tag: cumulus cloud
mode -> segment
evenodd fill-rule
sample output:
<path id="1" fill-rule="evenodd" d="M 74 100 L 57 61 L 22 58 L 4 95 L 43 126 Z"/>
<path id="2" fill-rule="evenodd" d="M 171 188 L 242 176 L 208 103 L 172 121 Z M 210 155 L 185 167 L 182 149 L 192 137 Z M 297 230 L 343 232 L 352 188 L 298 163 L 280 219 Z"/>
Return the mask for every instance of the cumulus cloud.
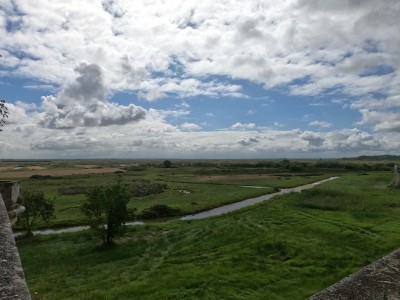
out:
<path id="1" fill-rule="evenodd" d="M 45 127 L 55 129 L 64 129 L 82 126 L 96 126 L 123 125 L 132 122 L 136 122 L 144 119 L 146 115 L 146 111 L 142 108 L 132 104 L 125 106 L 114 103 L 106 102 L 110 92 L 106 87 L 103 80 L 103 73 L 101 69 L 98 65 L 94 64 L 81 63 L 75 70 L 79 75 L 76 80 L 70 83 L 56 96 L 46 96 L 42 97 L 42 107 L 43 111 L 39 117 L 39 124 Z"/>
<path id="2" fill-rule="evenodd" d="M 201 128 L 201 126 L 197 125 L 199 124 L 184 122 L 186 123 L 181 124 L 180 127 L 183 130 L 187 131 L 191 131 L 200 130 Z"/>
<path id="3" fill-rule="evenodd" d="M 238 143 L 243 146 L 249 146 L 255 144 L 259 142 L 259 139 L 256 137 L 243 137 L 239 139 Z"/>
<path id="4" fill-rule="evenodd" d="M 313 121 L 309 123 L 309 126 L 314 126 L 324 128 L 329 128 L 333 126 L 333 124 L 325 121 L 321 121 L 315 120 L 317 121 Z"/>
<path id="5" fill-rule="evenodd" d="M 371 125 L 375 131 L 392 132 L 396 132 L 400 133 L 400 114 L 398 113 L 383 111 L 373 111 L 366 109 L 361 109 L 360 112 L 362 114 L 362 118 L 359 124 Z"/>
<path id="6" fill-rule="evenodd" d="M 357 123 L 360 125 L 367 125 L 372 127 L 374 131 L 381 132 L 400 132 L 400 117 L 399 113 L 400 101 L 400 95 L 395 95 L 382 98 L 363 98 L 354 102 L 349 106 L 353 109 L 357 109 L 361 115 L 361 120 Z"/>
<path id="7" fill-rule="evenodd" d="M 306 131 L 300 135 L 300 139 L 305 141 L 307 142 L 309 146 L 315 147 L 319 147 L 320 146 L 324 143 L 325 139 L 320 136 L 320 134 Z"/>
<path id="8" fill-rule="evenodd" d="M 253 123 L 242 123 L 238 122 L 231 126 L 232 129 L 246 130 L 253 129 L 257 126 Z"/>
<path id="9" fill-rule="evenodd" d="M 331 150 L 348 152 L 355 151 L 355 152 L 360 151 L 374 150 L 377 151 L 384 151 L 390 149 L 390 143 L 384 138 L 380 137 L 376 137 L 366 132 L 362 131 L 358 129 L 343 129 L 345 130 L 335 131 L 327 134 L 326 137 L 328 141 L 327 144 L 327 148 Z"/>
<path id="10" fill-rule="evenodd" d="M 85 148 L 97 149 L 85 154 L 100 157 L 111 153 L 123 157 L 136 156 L 159 157 L 168 153 L 179 156 L 190 155 L 201 157 L 231 157 L 245 148 L 252 155 L 262 157 L 280 157 L 290 154 L 323 153 L 327 155 L 363 151 L 376 153 L 399 151 L 400 127 L 399 111 L 400 103 L 400 36 L 397 31 L 400 26 L 400 2 L 396 0 L 337 1 L 333 0 L 264 1 L 248 0 L 163 2 L 139 0 L 93 1 L 80 1 L 78 5 L 64 2 L 45 0 L 31 1 L 7 0 L 0 3 L 0 51 L 5 59 L 0 60 L 0 74 L 1 78 L 18 77 L 33 79 L 24 87 L 31 90 L 46 89 L 54 95 L 43 96 L 40 106 L 22 102 L 10 103 L 9 125 L 3 128 L 8 140 L 1 142 L 0 154 L 34 158 L 39 153 L 57 158 L 61 149 L 79 157 Z M 246 98 L 246 87 L 249 82 L 274 91 L 282 89 L 292 95 L 323 96 L 309 100 L 316 111 L 326 100 L 360 112 L 360 129 L 332 130 L 330 122 L 318 120 L 309 123 L 310 127 L 331 128 L 330 133 L 298 130 L 281 130 L 281 124 L 276 122 L 273 129 L 258 126 L 254 123 L 237 122 L 227 130 L 202 132 L 203 123 L 183 123 L 182 118 L 190 115 L 191 97 L 203 96 L 209 98 Z M 134 97 L 151 101 L 172 98 L 182 101 L 180 107 L 147 110 L 134 104 L 124 105 L 111 102 L 112 92 L 128 92 Z M 214 121 L 219 115 L 208 106 L 204 113 Z M 58 94 L 53 92 L 52 87 L 62 87 Z M 55 137 L 54 128 L 60 129 Z"/>
<path id="11" fill-rule="evenodd" d="M 192 95 L 213 95 L 242 96 L 240 87 L 215 79 L 209 80 L 208 75 L 224 76 L 255 81 L 267 87 L 290 85 L 292 93 L 311 95 L 333 89 L 354 95 L 359 95 L 384 90 L 392 94 L 399 93 L 399 46 L 400 38 L 398 34 L 400 3 L 394 0 L 382 1 L 363 1 L 354 5 L 354 1 L 274 1 L 270 2 L 250 1 L 188 1 L 182 3 L 117 0 L 119 1 L 84 1 L 78 5 L 43 0 L 32 2 L 21 0 L 3 2 L 0 17 L 1 50 L 8 58 L 0 64 L 8 66 L 11 73 L 37 78 L 47 83 L 60 84 L 73 78 L 72 67 L 81 61 L 92 61 L 106 69 L 110 88 L 114 90 L 136 90 L 142 97 L 151 101 L 164 97 L 171 93 L 184 97 Z M 14 53 L 13 49 L 24 49 L 18 54 Z"/>

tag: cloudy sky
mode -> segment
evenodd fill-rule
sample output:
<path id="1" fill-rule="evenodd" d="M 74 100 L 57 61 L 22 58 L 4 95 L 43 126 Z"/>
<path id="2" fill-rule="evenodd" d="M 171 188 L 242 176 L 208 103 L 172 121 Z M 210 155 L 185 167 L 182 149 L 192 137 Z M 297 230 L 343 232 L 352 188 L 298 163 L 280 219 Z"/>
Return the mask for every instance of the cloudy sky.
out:
<path id="1" fill-rule="evenodd" d="M 245 0 L 162 1 L 148 0 L 0 0 L 0 97 L 8 102 L 10 116 L 0 135 L 0 158 L 313 158 L 326 158 L 380 154 L 400 154 L 400 0 Z"/>

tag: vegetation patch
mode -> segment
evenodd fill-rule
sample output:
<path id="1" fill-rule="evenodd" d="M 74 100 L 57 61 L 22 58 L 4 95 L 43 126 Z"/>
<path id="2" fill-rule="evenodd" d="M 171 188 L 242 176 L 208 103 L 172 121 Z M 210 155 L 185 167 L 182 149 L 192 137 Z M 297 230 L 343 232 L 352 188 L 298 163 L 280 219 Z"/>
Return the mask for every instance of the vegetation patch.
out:
<path id="1" fill-rule="evenodd" d="M 298 206 L 308 208 L 330 210 L 342 210 L 363 209 L 363 199 L 361 195 L 352 194 L 344 191 L 336 190 L 327 190 L 311 189 L 311 190 L 303 190 L 298 198 Z"/>
<path id="2" fill-rule="evenodd" d="M 137 181 L 130 185 L 130 189 L 132 196 L 136 197 L 140 197 L 155 194 L 163 193 L 166 188 L 166 184 L 162 184 L 155 182 L 151 182 L 147 180 L 139 180 L 141 181 Z"/>
<path id="3" fill-rule="evenodd" d="M 153 219 L 171 217 L 177 216 L 182 214 L 181 210 L 176 208 L 173 208 L 167 205 L 163 204 L 157 204 L 143 210 L 141 214 L 138 215 L 138 218 L 143 219 Z"/>
<path id="4" fill-rule="evenodd" d="M 37 179 L 41 180 L 46 179 L 50 179 L 54 176 L 48 175 L 43 175 L 35 174 L 31 176 L 30 175 L 30 179 Z"/>
<path id="5" fill-rule="evenodd" d="M 86 194 L 92 190 L 93 188 L 94 187 L 79 185 L 81 186 L 77 186 L 63 187 L 58 189 L 58 193 L 61 195 L 71 195 Z"/>

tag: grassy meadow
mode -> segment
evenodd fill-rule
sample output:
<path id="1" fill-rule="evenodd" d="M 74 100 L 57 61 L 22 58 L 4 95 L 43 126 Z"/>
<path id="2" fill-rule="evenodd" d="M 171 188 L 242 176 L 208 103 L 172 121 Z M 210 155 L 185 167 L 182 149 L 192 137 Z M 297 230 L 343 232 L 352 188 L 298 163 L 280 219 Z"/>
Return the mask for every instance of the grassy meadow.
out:
<path id="1" fill-rule="evenodd" d="M 58 227 L 84 224 L 86 220 L 81 212 L 80 208 L 86 197 L 85 193 L 91 188 L 100 185 L 106 185 L 117 180 L 121 175 L 125 184 L 130 186 L 143 181 L 165 186 L 163 193 L 155 193 L 144 196 L 133 197 L 129 204 L 129 208 L 136 208 L 138 215 L 145 209 L 157 204 L 164 204 L 180 210 L 180 215 L 190 214 L 209 209 L 225 204 L 270 193 L 277 188 L 283 188 L 292 187 L 316 181 L 331 176 L 330 174 L 302 172 L 297 174 L 281 171 L 276 173 L 277 169 L 259 168 L 248 168 L 214 167 L 219 164 L 200 166 L 190 164 L 180 164 L 172 168 L 163 168 L 161 162 L 155 163 L 145 163 L 138 167 L 136 163 L 131 166 L 118 161 L 113 164 L 109 163 L 105 165 L 98 162 L 91 162 L 89 166 L 97 166 L 100 170 L 112 167 L 122 167 L 117 171 L 110 173 L 85 174 L 57 176 L 42 175 L 19 179 L 22 189 L 30 189 L 43 191 L 49 197 L 54 198 L 55 204 L 55 214 L 56 218 L 51 220 L 49 224 L 43 224 L 38 227 Z M 41 164 L 42 170 L 83 170 L 78 164 L 63 162 L 65 163 L 47 164 Z M 24 175 L 24 169 L 20 169 L 20 175 Z"/>
<path id="2" fill-rule="evenodd" d="M 304 299 L 399 247 L 400 243 L 400 190 L 389 187 L 394 177 L 392 171 L 369 170 L 347 171 L 334 168 L 320 172 L 311 169 L 296 171 L 258 169 L 258 173 L 252 168 L 224 168 L 188 166 L 166 169 L 156 165 L 130 169 L 123 175 L 126 183 L 138 177 L 164 183 L 167 187 L 163 193 L 133 198 L 132 205 L 140 210 L 160 201 L 185 212 L 191 212 L 272 191 L 276 188 L 289 187 L 336 175 L 340 178 L 299 193 L 290 194 L 222 216 L 190 221 L 150 222 L 143 226 L 130 226 L 124 236 L 116 240 L 117 246 L 107 250 L 97 250 L 98 240 L 87 232 L 42 236 L 17 242 L 29 288 L 34 299 Z M 83 220 L 74 209 L 84 199 L 84 195 L 59 196 L 57 192 L 62 182 L 69 186 L 87 185 L 114 180 L 115 174 L 104 174 L 57 179 L 53 178 L 41 180 L 37 187 L 45 188 L 47 194 L 57 196 L 55 225 L 65 223 L 79 223 Z M 21 183 L 32 187 L 40 180 L 26 179 Z M 242 187 L 247 185 L 267 187 L 262 189 Z M 189 190 L 191 194 L 182 194 L 177 190 Z"/>

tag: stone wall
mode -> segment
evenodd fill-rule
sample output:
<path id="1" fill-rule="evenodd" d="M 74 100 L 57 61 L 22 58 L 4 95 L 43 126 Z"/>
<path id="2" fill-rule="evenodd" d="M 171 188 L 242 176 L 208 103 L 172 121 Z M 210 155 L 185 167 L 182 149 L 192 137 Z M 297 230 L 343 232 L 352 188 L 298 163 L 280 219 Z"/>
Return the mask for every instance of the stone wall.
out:
<path id="1" fill-rule="evenodd" d="M 398 188 L 400 188 L 400 169 L 396 164 L 394 167 L 395 179 L 395 181 L 394 186 Z"/>
<path id="2" fill-rule="evenodd" d="M 307 300 L 365 300 L 400 300 L 400 248 L 379 260 L 363 268 L 359 271 L 349 276 L 311 297 Z"/>
<path id="3" fill-rule="evenodd" d="M 0 299 L 31 299 L 25 279 L 24 274 L 19 255 L 14 239 L 8 212 L 6 208 L 5 202 L 3 199 L 2 194 L 0 194 Z"/>

